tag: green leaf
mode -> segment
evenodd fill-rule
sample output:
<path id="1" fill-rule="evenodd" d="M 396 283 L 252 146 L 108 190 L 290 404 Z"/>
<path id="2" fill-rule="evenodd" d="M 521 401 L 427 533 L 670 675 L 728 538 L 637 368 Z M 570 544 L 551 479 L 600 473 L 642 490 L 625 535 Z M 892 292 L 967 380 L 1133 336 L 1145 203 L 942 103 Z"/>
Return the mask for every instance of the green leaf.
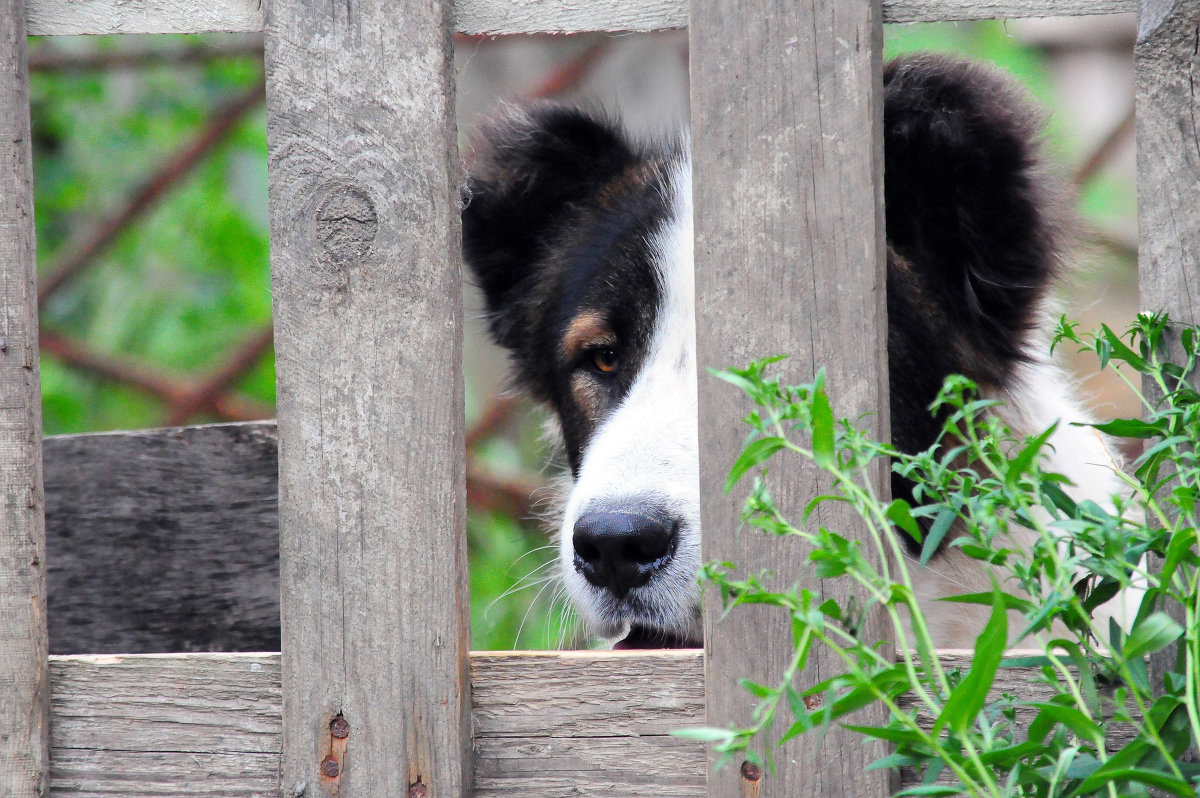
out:
<path id="1" fill-rule="evenodd" d="M 894 499 L 888 506 L 886 510 L 886 517 L 894 523 L 919 543 L 922 541 L 922 535 L 916 521 L 912 515 L 909 503 L 902 499 Z"/>
<path id="2" fill-rule="evenodd" d="M 1184 630 L 1177 622 L 1163 612 L 1156 612 L 1136 625 L 1125 641 L 1123 654 L 1126 659 L 1133 659 L 1162 649 L 1180 637 Z"/>
<path id="3" fill-rule="evenodd" d="M 1023 612 L 1030 612 L 1036 607 L 1029 599 L 1023 598 L 997 590 L 989 593 L 964 594 L 939 598 L 938 601 L 979 605 L 994 606 L 998 604 L 1008 609 Z"/>
<path id="4" fill-rule="evenodd" d="M 733 740 L 737 735 L 732 730 L 708 727 L 696 727 L 673 730 L 669 733 L 675 737 L 705 742 L 724 743 Z"/>
<path id="5" fill-rule="evenodd" d="M 710 367 L 708 370 L 711 375 L 739 388 L 749 396 L 753 398 L 757 391 L 755 384 L 741 375 L 727 371 L 715 369 Z"/>
<path id="6" fill-rule="evenodd" d="M 976 640 L 975 652 L 970 670 L 964 679 L 952 691 L 935 723 L 935 732 L 947 727 L 960 736 L 965 733 L 984 706 L 1007 644 L 1008 623 L 1003 594 L 996 588 L 991 614 L 983 631 Z"/>
<path id="7" fill-rule="evenodd" d="M 1020 453 L 1010 461 L 1005 477 L 1007 485 L 1011 488 L 1016 487 L 1019 478 L 1027 473 L 1036 458 L 1041 451 L 1049 437 L 1055 432 L 1058 424 L 1054 424 L 1030 441 Z"/>
<path id="8" fill-rule="evenodd" d="M 731 468 L 729 476 L 725 484 L 724 491 L 727 494 L 747 471 L 765 461 L 778 451 L 787 445 L 787 441 L 779 437 L 768 437 L 755 440 L 746 446 Z"/>
<path id="9" fill-rule="evenodd" d="M 953 509 L 946 507 L 939 511 L 930 529 L 921 551 L 920 563 L 925 566 L 938 549 L 957 516 Z"/>
<path id="10" fill-rule="evenodd" d="M 962 789 L 958 787 L 953 787 L 945 785 L 918 785 L 894 794 L 895 798 L 900 798 L 903 796 L 957 796 L 962 794 Z"/>
<path id="11" fill-rule="evenodd" d="M 1079 785 L 1072 795 L 1083 795 L 1112 782 L 1132 782 L 1145 784 L 1184 798 L 1195 798 L 1196 792 L 1193 787 L 1169 774 L 1141 768 L 1132 768 L 1114 769 L 1102 768 L 1096 771 Z"/>
<path id="12" fill-rule="evenodd" d="M 1115 419 L 1105 423 L 1088 425 L 1106 434 L 1119 437 L 1139 438 L 1143 439 L 1155 437 L 1165 432 L 1159 426 L 1139 419 Z"/>
<path id="13" fill-rule="evenodd" d="M 738 684 L 748 692 L 758 698 L 763 699 L 772 698 L 777 695 L 777 690 L 770 688 L 747 679 L 741 679 Z"/>
<path id="14" fill-rule="evenodd" d="M 1103 337 L 1103 341 L 1107 343 L 1118 359 L 1122 360 L 1140 372 L 1145 372 L 1147 365 L 1145 361 L 1125 345 L 1119 336 L 1106 325 L 1101 325 L 1101 330 Z"/>
<path id="15" fill-rule="evenodd" d="M 1052 703 L 1035 703 L 1028 705 L 1040 710 L 1039 719 L 1047 720 L 1061 724 L 1072 731 L 1079 737 L 1097 746 L 1102 746 L 1104 742 L 1104 736 L 1102 728 L 1076 708 Z M 1030 733 L 1032 738 L 1034 726 L 1031 724 Z"/>
<path id="16" fill-rule="evenodd" d="M 825 391 L 821 389 L 816 389 L 813 394 L 812 421 L 812 440 L 814 460 L 821 467 L 827 468 L 835 464 L 834 433 L 834 419 L 831 405 Z"/>
<path id="17" fill-rule="evenodd" d="M 921 735 L 916 731 L 886 727 L 876 727 L 841 724 L 844 728 L 862 735 L 894 743 L 918 743 L 922 741 Z"/>

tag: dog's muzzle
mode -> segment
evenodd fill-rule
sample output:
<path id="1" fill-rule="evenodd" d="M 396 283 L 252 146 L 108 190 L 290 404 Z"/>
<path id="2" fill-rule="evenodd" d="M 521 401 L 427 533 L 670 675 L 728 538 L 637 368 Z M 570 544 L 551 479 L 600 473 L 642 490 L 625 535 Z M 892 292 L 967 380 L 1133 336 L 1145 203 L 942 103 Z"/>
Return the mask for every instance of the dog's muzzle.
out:
<path id="1" fill-rule="evenodd" d="M 616 509 L 598 509 L 582 514 L 575 522 L 573 535 L 574 567 L 589 583 L 610 593 L 618 600 L 624 599 L 630 591 L 648 583 L 658 571 L 666 567 L 674 556 L 678 541 L 678 527 L 669 517 L 651 507 L 626 505 Z"/>

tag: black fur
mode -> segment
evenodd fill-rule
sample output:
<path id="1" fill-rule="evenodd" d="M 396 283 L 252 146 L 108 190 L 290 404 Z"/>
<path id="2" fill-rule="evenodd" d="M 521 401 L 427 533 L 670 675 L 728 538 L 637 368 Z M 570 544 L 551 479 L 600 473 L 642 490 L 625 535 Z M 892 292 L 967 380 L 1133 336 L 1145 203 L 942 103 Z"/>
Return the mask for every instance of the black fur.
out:
<path id="1" fill-rule="evenodd" d="M 942 425 L 927 410 L 948 373 L 962 373 L 982 385 L 997 388 L 1008 385 L 1025 354 L 1030 330 L 1036 326 L 1039 304 L 1060 266 L 1058 208 L 1055 183 L 1042 173 L 1038 157 L 1040 118 L 1022 91 L 1009 79 L 989 67 L 933 55 L 921 55 L 889 62 L 884 73 L 885 202 L 888 261 L 889 367 L 893 441 L 902 452 L 916 452 L 933 444 Z M 893 494 L 911 498 L 910 485 L 894 476 Z"/>
<path id="2" fill-rule="evenodd" d="M 961 373 L 988 387 L 1007 386 L 1024 355 L 1029 330 L 1036 325 L 1038 306 L 1059 265 L 1056 202 L 1051 182 L 1040 173 L 1037 148 L 1039 119 L 1020 89 L 991 68 L 934 55 L 917 55 L 890 62 L 884 72 L 885 180 L 892 439 L 902 451 L 916 452 L 933 444 L 941 425 L 927 410 L 947 374 Z M 645 245 L 646 234 L 667 215 L 661 176 L 674 151 L 646 151 L 631 143 L 618 127 L 572 108 L 542 106 L 495 123 L 483 133 L 480 159 L 469 182 L 463 218 L 464 256 L 485 294 L 493 336 L 512 352 L 520 378 L 535 395 L 554 404 L 563 420 L 574 467 L 587 432 L 573 433 L 572 405 L 552 355 L 564 323 L 581 307 L 602 307 L 623 325 L 622 340 L 648 336 L 657 295 Z M 895 479 L 896 495 L 910 495 L 909 486 Z"/>
<path id="3" fill-rule="evenodd" d="M 490 329 L 497 342 L 512 352 L 519 382 L 538 398 L 552 404 L 560 417 L 570 466 L 577 471 L 583 447 L 598 417 L 583 410 L 570 390 L 572 376 L 587 363 L 565 362 L 557 356 L 565 327 L 584 310 L 603 314 L 620 342 L 621 369 L 615 375 L 590 374 L 601 410 L 615 405 L 630 387 L 650 338 L 660 289 L 646 243 L 667 216 L 666 170 L 679 153 L 669 146 L 656 151 L 636 146 L 615 124 L 570 107 L 542 105 L 501 117 L 484 131 L 480 156 L 464 191 L 463 228 L 464 257 L 484 293 Z"/>

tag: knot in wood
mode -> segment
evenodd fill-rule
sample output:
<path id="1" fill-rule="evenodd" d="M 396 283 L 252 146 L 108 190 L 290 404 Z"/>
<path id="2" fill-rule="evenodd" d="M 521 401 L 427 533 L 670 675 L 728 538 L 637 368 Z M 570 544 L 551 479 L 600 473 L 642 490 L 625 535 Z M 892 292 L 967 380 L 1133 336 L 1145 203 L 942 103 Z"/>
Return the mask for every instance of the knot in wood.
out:
<path id="1" fill-rule="evenodd" d="M 740 768 L 741 777 L 748 782 L 758 782 L 763 777 L 762 768 L 758 765 L 747 760 L 743 762 Z"/>
<path id="2" fill-rule="evenodd" d="M 370 251 L 378 230 L 378 218 L 374 202 L 366 191 L 356 186 L 341 184 L 335 184 L 326 188 L 326 195 L 318 207 L 315 221 L 317 239 L 338 263 L 347 263 L 357 260 Z"/>

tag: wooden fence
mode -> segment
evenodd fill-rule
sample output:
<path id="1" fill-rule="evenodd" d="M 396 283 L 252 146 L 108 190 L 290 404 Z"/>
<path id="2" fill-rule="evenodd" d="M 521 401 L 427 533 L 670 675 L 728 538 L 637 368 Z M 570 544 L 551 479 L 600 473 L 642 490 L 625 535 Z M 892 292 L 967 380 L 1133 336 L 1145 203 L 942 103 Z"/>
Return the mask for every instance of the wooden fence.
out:
<path id="1" fill-rule="evenodd" d="M 707 776 L 703 749 L 668 735 L 673 728 L 746 719 L 751 705 L 734 680 L 769 676 L 787 653 L 790 638 L 780 619 L 746 611 L 737 622 L 707 625 L 705 652 L 468 654 L 457 186 L 451 34 L 690 28 L 700 362 L 726 365 L 768 352 L 795 351 L 797 369 L 825 363 L 848 412 L 887 407 L 879 83 L 882 23 L 1134 11 L 1132 0 L 807 0 L 774 4 L 743 0 L 489 0 L 329 3 L 234 0 L 2 0 L 0 15 L 0 683 L 0 796 L 375 796 L 419 798 L 471 795 L 859 796 L 888 794 L 888 776 L 861 770 L 878 752 L 838 734 L 792 742 L 775 775 L 752 781 L 735 766 Z M 278 381 L 278 520 L 283 653 L 48 657 L 44 512 L 88 514 L 43 503 L 26 34 L 259 31 L 266 39 L 273 284 Z M 1141 0 L 1136 52 L 1142 305 L 1200 322 L 1200 0 Z M 262 446 L 220 446 L 222 432 L 172 430 L 56 442 L 46 450 L 67 452 L 55 468 L 87 470 L 124 447 L 152 446 L 165 475 L 199 464 L 215 478 L 200 504 L 247 528 L 247 545 L 199 555 L 178 581 L 214 608 L 204 585 L 222 584 L 221 558 L 269 556 L 275 511 L 269 483 L 259 502 L 224 501 L 220 487 L 261 471 Z M 734 552 L 734 508 L 718 490 L 738 440 L 733 399 L 712 380 L 700 386 L 702 473 L 706 558 Z M 130 486 L 94 513 L 186 530 L 198 503 L 158 501 Z M 766 539 L 737 538 L 738 563 L 799 573 L 801 554 Z M 272 599 L 259 593 L 232 613 L 270 613 Z M 795 499 L 811 475 L 798 470 L 780 493 Z M 194 458 L 205 435 L 218 436 L 207 460 Z"/>

